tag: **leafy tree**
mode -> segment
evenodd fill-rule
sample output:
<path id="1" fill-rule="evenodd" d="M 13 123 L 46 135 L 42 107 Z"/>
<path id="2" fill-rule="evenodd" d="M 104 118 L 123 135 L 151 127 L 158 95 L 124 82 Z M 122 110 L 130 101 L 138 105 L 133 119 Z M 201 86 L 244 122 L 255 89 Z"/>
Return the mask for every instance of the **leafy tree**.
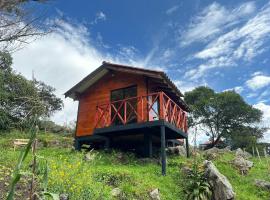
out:
<path id="1" fill-rule="evenodd" d="M 0 3 L 0 51 L 11 51 L 20 48 L 22 44 L 32 41 L 38 36 L 45 34 L 47 31 L 44 30 L 44 25 L 41 23 L 42 19 L 42 15 L 40 11 L 35 13 L 33 12 L 37 9 L 33 9 L 36 3 L 46 2 L 46 0 L 1 0 Z"/>
<path id="2" fill-rule="evenodd" d="M 247 104 L 240 95 L 233 91 L 226 91 L 218 93 L 211 89 L 210 88 L 201 86 L 196 88 L 192 91 L 186 93 L 185 98 L 186 102 L 190 105 L 192 111 L 190 119 L 190 126 L 200 126 L 203 131 L 210 137 L 211 143 L 210 147 L 214 146 L 219 142 L 221 138 L 232 139 L 234 133 L 244 128 L 246 128 L 250 130 L 254 130 L 255 124 L 261 121 L 262 115 L 261 111 Z M 261 135 L 256 135 L 256 137 L 261 137 Z"/>
<path id="3" fill-rule="evenodd" d="M 28 80 L 21 75 L 13 71 L 11 67 L 12 62 L 12 58 L 8 53 L 4 52 L 0 52 L 0 116 L 0 130 L 5 130 L 13 128 L 24 128 L 28 127 L 28 123 L 33 116 L 41 117 L 44 116 L 50 116 L 56 111 L 62 109 L 63 103 L 61 99 L 57 97 L 54 93 L 55 89 L 50 86 L 46 85 L 45 83 L 34 80 L 35 81 Z"/>

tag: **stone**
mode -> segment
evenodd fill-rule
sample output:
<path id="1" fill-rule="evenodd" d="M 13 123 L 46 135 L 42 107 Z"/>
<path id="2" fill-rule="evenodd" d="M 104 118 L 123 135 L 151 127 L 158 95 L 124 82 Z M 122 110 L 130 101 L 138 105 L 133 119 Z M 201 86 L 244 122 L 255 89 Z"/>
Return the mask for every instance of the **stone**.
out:
<path id="1" fill-rule="evenodd" d="M 68 194 L 60 194 L 59 196 L 59 200 L 69 200 L 69 198 Z"/>
<path id="2" fill-rule="evenodd" d="M 265 189 L 269 191 L 270 191 L 270 182 L 264 180 L 256 179 L 255 181 L 255 185 L 260 188 Z"/>
<path id="3" fill-rule="evenodd" d="M 120 196 L 122 192 L 120 188 L 115 188 L 111 191 L 111 195 L 114 197 L 119 197 Z"/>
<path id="4" fill-rule="evenodd" d="M 154 190 L 150 192 L 150 196 L 152 200 L 160 200 L 159 190 L 158 189 L 154 189 Z"/>
<path id="5" fill-rule="evenodd" d="M 192 169 L 189 167 L 185 166 L 181 168 L 181 172 L 182 172 L 184 176 L 188 176 L 188 175 L 192 174 Z"/>
<path id="6" fill-rule="evenodd" d="M 236 156 L 240 156 L 246 159 L 250 158 L 253 156 L 251 154 L 245 151 L 244 151 L 240 148 L 239 147 L 236 151 Z"/>
<path id="7" fill-rule="evenodd" d="M 98 154 L 91 152 L 93 151 L 91 151 L 87 152 L 84 156 L 84 160 L 87 161 L 91 161 L 95 160 L 95 159 L 97 155 Z"/>
<path id="8" fill-rule="evenodd" d="M 253 162 L 248 160 L 247 160 L 241 156 L 239 155 L 237 156 L 236 156 L 234 160 L 232 162 L 233 165 L 240 171 L 242 175 L 246 175 L 251 168 L 252 168 L 253 164 Z"/>
<path id="9" fill-rule="evenodd" d="M 168 153 L 181 156 L 185 157 L 186 155 L 186 149 L 182 146 L 178 146 L 174 147 L 168 147 L 167 150 L 168 148 Z"/>
<path id="10" fill-rule="evenodd" d="M 231 200 L 235 199 L 235 194 L 233 190 L 232 186 L 228 180 L 224 175 L 220 173 L 213 163 L 210 161 L 206 160 L 205 162 L 204 160 L 205 174 L 205 175 L 211 186 L 213 191 L 213 196 L 214 200 Z"/>
<path id="11" fill-rule="evenodd" d="M 204 153 L 205 158 L 208 160 L 213 160 L 218 157 L 218 155 L 220 151 L 221 150 L 215 147 L 213 147 L 213 148 L 205 150 Z"/>

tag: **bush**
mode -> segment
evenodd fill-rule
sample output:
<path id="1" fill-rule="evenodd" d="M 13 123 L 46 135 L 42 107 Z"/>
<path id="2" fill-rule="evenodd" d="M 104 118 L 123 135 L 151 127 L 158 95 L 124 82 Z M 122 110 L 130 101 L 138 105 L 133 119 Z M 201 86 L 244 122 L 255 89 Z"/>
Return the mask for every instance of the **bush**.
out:
<path id="1" fill-rule="evenodd" d="M 186 199 L 189 200 L 210 200 L 212 195 L 211 187 L 206 178 L 204 174 L 204 167 L 198 164 L 198 163 L 195 159 L 192 165 L 192 170 L 188 174 L 186 178 L 187 180 L 185 181 L 186 185 L 185 194 L 186 192 Z"/>

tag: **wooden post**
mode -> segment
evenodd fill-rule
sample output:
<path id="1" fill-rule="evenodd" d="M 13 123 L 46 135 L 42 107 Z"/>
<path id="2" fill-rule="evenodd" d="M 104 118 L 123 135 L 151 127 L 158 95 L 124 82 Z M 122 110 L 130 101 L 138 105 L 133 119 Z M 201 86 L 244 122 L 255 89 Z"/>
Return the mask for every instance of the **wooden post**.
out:
<path id="1" fill-rule="evenodd" d="M 163 124 L 161 127 L 160 125 L 161 141 L 161 155 L 162 171 L 162 175 L 165 176 L 166 174 L 166 158 L 165 143 L 165 127 Z"/>
<path id="2" fill-rule="evenodd" d="M 148 157 L 152 158 L 152 134 L 150 133 L 144 133 L 144 154 L 147 158 Z"/>
<path id="3" fill-rule="evenodd" d="M 161 91 L 159 94 L 159 119 L 164 119 L 165 118 L 164 115 L 164 111 L 163 107 L 164 101 L 163 94 Z"/>
<path id="4" fill-rule="evenodd" d="M 80 151 L 81 150 L 81 146 L 80 143 L 76 137 L 74 143 L 75 150 L 76 150 Z"/>
<path id="5" fill-rule="evenodd" d="M 188 159 L 190 155 L 189 152 L 189 148 L 188 137 L 187 135 L 186 142 L 186 151 L 187 157 Z"/>

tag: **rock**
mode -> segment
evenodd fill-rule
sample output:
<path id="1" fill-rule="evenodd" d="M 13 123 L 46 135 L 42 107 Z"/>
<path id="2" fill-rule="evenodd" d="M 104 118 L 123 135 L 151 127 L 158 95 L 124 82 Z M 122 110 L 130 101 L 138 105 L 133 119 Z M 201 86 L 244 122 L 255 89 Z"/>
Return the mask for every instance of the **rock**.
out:
<path id="1" fill-rule="evenodd" d="M 232 162 L 233 165 L 240 171 L 242 175 L 246 175 L 251 168 L 252 168 L 253 164 L 253 162 L 248 160 L 247 160 L 241 156 L 239 155 L 237 156 L 236 156 L 234 160 Z"/>
<path id="2" fill-rule="evenodd" d="M 215 147 L 208 149 L 203 152 L 208 153 L 217 153 L 215 154 L 219 153 L 219 149 Z"/>
<path id="3" fill-rule="evenodd" d="M 255 182 L 255 184 L 256 186 L 270 191 L 270 182 L 263 180 L 256 179 Z"/>
<path id="4" fill-rule="evenodd" d="M 120 188 L 115 188 L 111 191 L 111 195 L 114 197 L 119 197 L 120 196 L 122 192 Z"/>
<path id="5" fill-rule="evenodd" d="M 181 168 L 181 172 L 182 172 L 184 176 L 187 176 L 191 174 L 192 173 L 192 169 L 186 166 L 185 166 Z"/>
<path id="6" fill-rule="evenodd" d="M 60 194 L 59 197 L 60 200 L 69 200 L 68 194 Z"/>
<path id="7" fill-rule="evenodd" d="M 236 151 L 236 156 L 240 156 L 246 159 L 250 158 L 253 156 L 251 154 L 245 151 L 244 151 L 240 148 L 239 147 Z"/>
<path id="8" fill-rule="evenodd" d="M 235 194 L 233 190 L 232 186 L 226 177 L 220 173 L 213 163 L 210 161 L 206 160 L 204 163 L 205 171 L 205 175 L 211 186 L 213 190 L 213 196 L 214 200 L 231 200 L 235 199 Z"/>
<path id="9" fill-rule="evenodd" d="M 186 156 L 186 149 L 182 146 L 178 146 L 174 147 L 168 147 L 168 153 L 177 155 L 182 156 Z"/>
<path id="10" fill-rule="evenodd" d="M 97 154 L 92 152 L 92 150 L 88 152 L 84 155 L 84 160 L 87 161 L 91 161 L 95 160 L 95 159 L 97 155 Z"/>
<path id="11" fill-rule="evenodd" d="M 213 160 L 218 157 L 219 152 L 220 150 L 218 148 L 214 147 L 210 149 L 204 151 L 204 155 L 207 160 Z"/>
<path id="12" fill-rule="evenodd" d="M 154 190 L 150 192 L 150 196 L 152 200 L 160 200 L 159 190 L 158 189 L 154 189 Z"/>

